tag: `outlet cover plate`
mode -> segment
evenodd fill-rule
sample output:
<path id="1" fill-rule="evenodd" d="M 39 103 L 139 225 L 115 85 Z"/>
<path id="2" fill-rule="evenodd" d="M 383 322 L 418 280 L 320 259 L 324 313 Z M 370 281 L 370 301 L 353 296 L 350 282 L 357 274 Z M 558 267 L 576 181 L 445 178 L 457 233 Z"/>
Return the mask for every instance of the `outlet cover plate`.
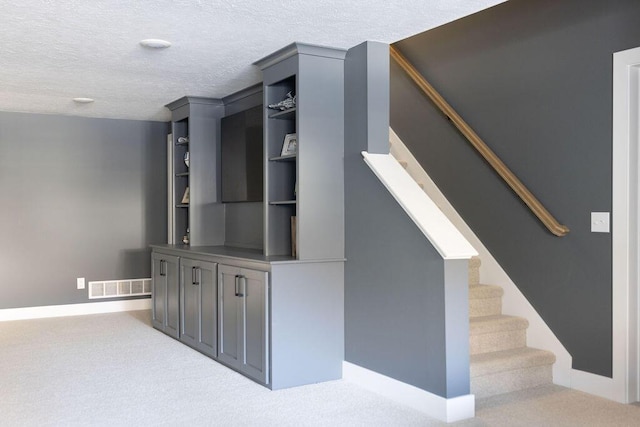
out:
<path id="1" fill-rule="evenodd" d="M 77 289 L 85 289 L 85 278 L 77 278 Z"/>

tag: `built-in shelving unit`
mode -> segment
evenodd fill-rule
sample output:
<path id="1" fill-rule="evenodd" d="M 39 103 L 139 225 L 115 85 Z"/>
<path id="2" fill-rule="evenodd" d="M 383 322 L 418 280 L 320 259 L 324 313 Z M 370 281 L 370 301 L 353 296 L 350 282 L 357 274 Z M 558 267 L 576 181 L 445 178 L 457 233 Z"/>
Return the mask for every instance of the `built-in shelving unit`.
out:
<path id="1" fill-rule="evenodd" d="M 263 73 L 263 84 L 219 100 L 185 97 L 166 106 L 172 111 L 172 139 L 169 168 L 170 204 L 173 219 L 170 245 L 153 245 L 153 323 L 155 327 L 266 386 L 277 389 L 341 378 L 344 355 L 344 172 L 344 50 L 294 43 L 256 62 Z M 247 177 L 233 172 L 239 163 L 252 173 L 261 168 L 262 185 L 253 186 L 261 197 L 222 197 L 223 185 L 242 187 Z M 252 162 L 234 162 L 234 156 L 244 158 L 248 150 L 234 150 L 248 138 L 224 139 L 248 131 L 262 133 L 262 146 L 258 146 L 258 167 Z M 268 108 L 286 98 L 289 92 L 296 95 L 296 106 L 281 111 Z M 291 141 L 291 134 L 296 134 L 296 150 L 283 150 L 284 140 Z M 188 227 L 190 245 L 180 244 Z M 189 203 L 181 203 L 187 187 L 189 191 Z M 236 120 L 240 111 L 253 117 Z M 184 154 L 189 151 L 189 167 L 184 162 Z M 226 168 L 222 173 L 223 155 Z"/>
<path id="2" fill-rule="evenodd" d="M 172 113 L 172 133 L 173 143 L 169 161 L 173 172 L 172 190 L 169 195 L 169 203 L 173 211 L 173 222 L 170 226 L 169 243 L 199 245 L 224 243 L 224 208 L 219 199 L 219 191 L 218 138 L 220 117 L 224 116 L 224 106 L 221 100 L 195 97 L 183 97 L 167 105 Z M 188 188 L 188 203 L 184 198 Z M 188 165 L 184 158 L 188 152 Z"/>
<path id="3" fill-rule="evenodd" d="M 344 258 L 343 168 L 344 142 L 344 109 L 343 62 L 346 51 L 298 43 L 294 43 L 255 63 L 263 70 L 264 101 L 265 177 L 264 253 L 268 256 L 291 255 L 294 246 L 299 260 Z M 290 92 L 296 98 L 295 107 L 280 111 L 267 107 L 284 100 Z M 283 145 L 287 134 L 296 134 L 296 154 L 283 154 Z"/>

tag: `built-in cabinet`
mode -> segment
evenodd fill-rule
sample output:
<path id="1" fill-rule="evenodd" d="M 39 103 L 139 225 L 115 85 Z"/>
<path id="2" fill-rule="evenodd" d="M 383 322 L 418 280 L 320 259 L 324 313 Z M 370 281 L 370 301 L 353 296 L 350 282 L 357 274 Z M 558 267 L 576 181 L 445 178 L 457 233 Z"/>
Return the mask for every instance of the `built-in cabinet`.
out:
<path id="1" fill-rule="evenodd" d="M 153 294 L 154 326 L 195 349 L 272 389 L 279 389 L 341 378 L 344 355 L 344 66 L 344 50 L 294 43 L 256 62 L 263 75 L 262 87 L 252 87 L 219 100 L 185 97 L 167 105 L 172 114 L 172 136 L 169 166 L 170 237 L 167 245 L 153 245 L 154 290 Z M 253 202 L 225 203 L 221 196 L 222 180 L 235 174 L 221 174 L 221 120 L 228 108 L 229 115 L 260 105 L 263 128 L 263 197 L 249 197 Z M 295 102 L 282 109 L 268 107 L 295 96 Z M 296 148 L 285 149 L 294 137 Z M 188 186 L 190 199 L 182 199 Z M 185 154 L 188 150 L 189 165 L 185 165 Z M 181 244 L 185 235 L 189 244 Z"/>
<path id="2" fill-rule="evenodd" d="M 256 251 L 238 250 L 222 246 L 187 247 L 180 245 L 153 245 L 153 259 L 170 259 L 177 262 L 175 284 L 166 286 L 180 289 L 178 337 L 172 332 L 168 334 L 223 364 L 272 389 L 279 389 L 341 378 L 341 368 L 344 355 L 344 292 L 343 288 L 344 260 L 328 260 L 320 262 L 305 262 L 285 257 L 267 257 Z M 162 287 L 158 285 L 153 292 L 153 306 L 156 307 L 163 298 Z M 167 280 L 155 276 L 161 285 Z M 166 331 L 154 321 L 154 327 Z"/>

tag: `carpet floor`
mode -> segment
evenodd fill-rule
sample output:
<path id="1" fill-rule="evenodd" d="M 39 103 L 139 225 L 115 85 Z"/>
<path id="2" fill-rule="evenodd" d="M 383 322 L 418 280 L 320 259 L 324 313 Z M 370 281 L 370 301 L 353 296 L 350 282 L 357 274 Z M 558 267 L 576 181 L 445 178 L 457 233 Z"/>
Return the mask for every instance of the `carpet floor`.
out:
<path id="1" fill-rule="evenodd" d="M 150 327 L 150 311 L 135 312 L 7 322 L 0 322 L 0 426 L 256 426 L 441 426 L 448 425 L 344 381 L 336 381 L 272 392 Z M 476 400 L 476 418 L 450 424 L 457 426 L 640 426 L 640 407 L 620 404 L 557 386 L 545 386 L 531 390 Z"/>

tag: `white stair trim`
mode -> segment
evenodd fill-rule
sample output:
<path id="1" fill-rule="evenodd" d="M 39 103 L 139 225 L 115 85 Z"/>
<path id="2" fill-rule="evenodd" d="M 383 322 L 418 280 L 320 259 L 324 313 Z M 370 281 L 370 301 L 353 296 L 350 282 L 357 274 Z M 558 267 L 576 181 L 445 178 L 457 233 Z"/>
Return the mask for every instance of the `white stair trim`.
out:
<path id="1" fill-rule="evenodd" d="M 399 403 L 413 408 L 429 416 L 445 422 L 453 422 L 475 417 L 475 396 L 470 394 L 448 399 L 418 388 L 344 360 L 343 365 L 343 379 Z"/>
<path id="2" fill-rule="evenodd" d="M 110 301 L 61 305 L 42 306 L 5 309 L 0 309 L 0 321 L 8 321 L 58 317 L 96 314 L 129 311 L 144 310 L 151 309 L 151 298 L 143 298 L 141 299 Z"/>
<path id="3" fill-rule="evenodd" d="M 390 154 L 373 154 L 366 152 L 362 152 L 365 162 L 418 227 L 445 260 L 456 259 L 468 259 L 479 254 L 473 247 L 404 169 Z"/>
<path id="4" fill-rule="evenodd" d="M 572 387 L 572 360 L 571 356 L 559 340 L 487 249 L 450 203 L 403 143 L 395 132 L 390 128 L 391 153 L 394 157 L 407 163 L 407 171 L 417 183 L 423 184 L 423 189 L 438 207 L 480 254 L 481 262 L 480 269 L 481 283 L 500 285 L 504 291 L 502 303 L 503 314 L 525 317 L 529 322 L 529 327 L 527 331 L 527 346 L 548 350 L 556 354 L 556 362 L 553 366 L 553 383 L 567 387 Z"/>

